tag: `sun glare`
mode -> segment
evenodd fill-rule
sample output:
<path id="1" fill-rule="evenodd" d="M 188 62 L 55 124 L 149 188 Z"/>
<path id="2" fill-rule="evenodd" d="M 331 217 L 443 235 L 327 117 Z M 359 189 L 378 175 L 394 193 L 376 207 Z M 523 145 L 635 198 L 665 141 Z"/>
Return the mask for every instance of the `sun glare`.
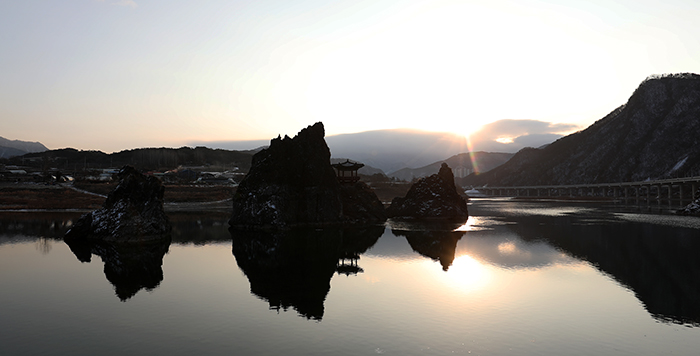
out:
<path id="1" fill-rule="evenodd" d="M 486 229 L 484 228 L 485 222 L 484 223 L 485 218 L 480 216 L 472 216 L 470 215 L 466 222 L 461 226 L 455 229 L 454 231 L 478 231 Z"/>
<path id="2" fill-rule="evenodd" d="M 454 260 L 452 265 L 446 273 L 448 276 L 450 285 L 464 291 L 473 291 L 481 289 L 491 280 L 491 274 L 488 268 L 479 261 L 468 255 L 463 255 L 458 257 Z"/>
<path id="3" fill-rule="evenodd" d="M 513 138 L 511 137 L 500 137 L 495 140 L 498 142 L 504 144 L 509 144 L 514 142 Z"/>
<path id="4" fill-rule="evenodd" d="M 467 152 L 469 153 L 469 157 L 471 161 L 473 171 L 477 174 L 481 173 L 480 172 L 480 168 L 476 159 L 474 155 L 474 151 L 473 146 L 471 139 L 469 135 L 467 135 L 466 137 L 465 135 L 467 146 Z M 469 221 L 464 225 L 466 226 L 469 222 Z"/>

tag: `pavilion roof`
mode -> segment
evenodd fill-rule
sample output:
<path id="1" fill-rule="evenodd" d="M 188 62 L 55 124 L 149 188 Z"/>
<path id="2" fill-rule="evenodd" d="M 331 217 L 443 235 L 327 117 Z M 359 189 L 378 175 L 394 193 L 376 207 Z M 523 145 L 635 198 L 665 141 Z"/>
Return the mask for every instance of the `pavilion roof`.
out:
<path id="1" fill-rule="evenodd" d="M 339 170 L 357 170 L 365 166 L 364 165 L 364 164 L 358 162 L 350 161 L 348 158 L 345 162 L 335 163 L 337 164 L 332 164 L 333 167 Z"/>

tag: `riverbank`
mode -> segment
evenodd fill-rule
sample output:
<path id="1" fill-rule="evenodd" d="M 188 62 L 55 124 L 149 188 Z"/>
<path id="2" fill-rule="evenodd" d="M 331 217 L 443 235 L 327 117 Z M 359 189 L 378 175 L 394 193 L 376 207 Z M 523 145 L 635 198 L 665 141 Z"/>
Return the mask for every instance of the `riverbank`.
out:
<path id="1" fill-rule="evenodd" d="M 116 187 L 116 183 L 94 183 L 80 182 L 59 184 L 0 182 L 0 211 L 53 210 L 69 210 L 88 211 L 100 208 L 104 202 L 107 195 Z M 164 198 L 164 209 L 168 212 L 209 211 L 217 211 L 231 209 L 231 199 L 236 190 L 236 186 L 210 185 L 165 185 Z M 404 196 L 410 187 L 410 184 L 393 184 L 373 184 L 372 188 L 385 205 L 389 204 L 395 196 Z"/>
<path id="2" fill-rule="evenodd" d="M 58 184 L 52 185 L 33 183 L 1 183 L 0 188 L 0 211 L 35 210 L 92 210 L 100 208 L 104 202 L 107 195 L 117 185 L 113 183 L 92 183 Z M 230 208 L 230 200 L 236 188 L 229 186 L 181 185 L 167 185 L 164 194 L 164 207 L 166 211 L 208 210 Z"/>

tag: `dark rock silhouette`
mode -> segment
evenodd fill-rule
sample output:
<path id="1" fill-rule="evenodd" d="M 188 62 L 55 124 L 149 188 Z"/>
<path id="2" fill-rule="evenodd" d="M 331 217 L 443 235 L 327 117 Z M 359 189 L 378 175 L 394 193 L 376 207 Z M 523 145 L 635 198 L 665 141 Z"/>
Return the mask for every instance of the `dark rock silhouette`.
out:
<path id="1" fill-rule="evenodd" d="M 387 211 L 388 217 L 402 219 L 441 219 L 448 220 L 463 221 L 467 219 L 468 215 L 467 205 L 465 199 L 457 192 L 452 171 L 444 162 L 438 173 L 419 180 L 411 187 L 405 197 L 395 197 Z"/>
<path id="2" fill-rule="evenodd" d="M 343 215 L 345 223 L 354 224 L 379 223 L 386 220 L 386 215 L 385 208 L 372 189 L 365 183 L 360 181 L 350 185 L 341 185 L 341 199 L 343 206 Z"/>
<path id="3" fill-rule="evenodd" d="M 136 242 L 165 239 L 170 231 L 171 227 L 163 209 L 163 198 L 164 188 L 160 181 L 154 177 L 145 176 L 129 166 L 125 166 L 118 174 L 120 181 L 118 185 L 108 196 L 102 208 L 83 215 L 65 235 L 65 240 L 99 240 L 111 242 Z"/>
<path id="4" fill-rule="evenodd" d="M 282 229 L 303 226 L 319 226 L 383 222 L 383 212 L 377 208 L 381 204 L 375 194 L 364 186 L 355 186 L 342 188 L 330 163 L 330 151 L 324 139 L 325 132 L 323 124 L 319 122 L 302 130 L 293 139 L 287 136 L 271 140 L 270 146 L 254 155 L 251 169 L 239 186 L 233 200 L 233 213 L 229 223 L 232 227 L 257 228 L 278 228 Z"/>
<path id="5" fill-rule="evenodd" d="M 626 104 L 621 106 L 586 129 L 560 139 L 542 149 L 528 148 L 522 150 L 506 163 L 484 174 L 469 176 L 462 182 L 466 185 L 515 186 L 568 184 L 585 184 L 651 180 L 700 174 L 700 119 L 700 75 L 687 73 L 651 77 L 640 84 Z"/>
<path id="6" fill-rule="evenodd" d="M 125 301 L 133 296 L 142 289 L 152 290 L 158 286 L 163 279 L 162 265 L 164 255 L 169 251 L 170 239 L 164 239 L 139 243 L 111 243 L 94 240 L 69 240 L 65 241 L 80 262 L 90 262 L 92 254 L 99 255 L 104 264 L 104 272 L 106 277 L 115 288 L 115 293 L 121 301 Z"/>
<path id="7" fill-rule="evenodd" d="M 268 302 L 271 309 L 284 309 L 293 308 L 302 316 L 308 319 L 321 320 L 323 316 L 325 299 L 330 289 L 330 281 L 335 273 L 351 274 L 361 272 L 356 263 L 360 254 L 376 243 L 384 230 L 381 225 L 357 229 L 302 229 L 267 231 L 255 230 L 230 230 L 233 238 L 233 253 L 239 266 L 249 280 L 253 294 Z M 347 259 L 354 260 L 354 270 L 349 272 L 347 266 L 339 262 Z"/>

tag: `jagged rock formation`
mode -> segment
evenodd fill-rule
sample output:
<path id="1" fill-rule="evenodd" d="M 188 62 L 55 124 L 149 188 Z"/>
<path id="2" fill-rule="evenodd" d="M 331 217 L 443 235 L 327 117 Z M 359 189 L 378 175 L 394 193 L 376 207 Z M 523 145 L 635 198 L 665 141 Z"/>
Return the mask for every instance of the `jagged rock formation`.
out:
<path id="1" fill-rule="evenodd" d="M 376 210 L 381 204 L 372 191 L 364 186 L 346 187 L 342 188 L 330 163 L 330 151 L 324 139 L 325 131 L 322 123 L 319 122 L 302 130 L 293 139 L 287 136 L 271 140 L 270 147 L 254 154 L 251 169 L 239 186 L 233 200 L 233 214 L 229 222 L 232 227 L 259 228 L 288 228 L 300 226 L 317 226 L 381 222 L 385 219 L 381 210 Z"/>
<path id="2" fill-rule="evenodd" d="M 168 237 L 171 227 L 163 208 L 163 199 L 164 187 L 157 178 L 143 175 L 130 166 L 125 166 L 118 174 L 120 181 L 118 185 L 108 196 L 102 208 L 83 215 L 65 235 L 65 240 L 100 240 L 110 242 L 138 242 L 163 239 Z"/>
<path id="3" fill-rule="evenodd" d="M 700 174 L 700 117 L 700 76 L 693 73 L 651 77 L 642 82 L 625 105 L 618 108 L 586 129 L 562 138 L 542 149 L 523 149 L 502 166 L 481 175 L 472 175 L 463 183 L 473 185 L 510 186 L 601 183 L 639 181 Z"/>
<path id="4" fill-rule="evenodd" d="M 343 215 L 346 222 L 352 224 L 361 224 L 369 222 L 382 222 L 386 220 L 387 216 L 383 205 L 374 192 L 366 183 L 360 181 L 350 185 L 341 185 L 341 199 L 343 206 Z"/>
<path id="5" fill-rule="evenodd" d="M 405 197 L 397 197 L 392 201 L 391 205 L 387 210 L 387 216 L 391 218 L 408 219 L 425 219 L 466 220 L 468 216 L 467 204 L 465 200 L 457 191 L 454 182 L 454 177 L 452 171 L 448 165 L 443 163 L 438 173 L 419 180 L 411 187 Z"/>

